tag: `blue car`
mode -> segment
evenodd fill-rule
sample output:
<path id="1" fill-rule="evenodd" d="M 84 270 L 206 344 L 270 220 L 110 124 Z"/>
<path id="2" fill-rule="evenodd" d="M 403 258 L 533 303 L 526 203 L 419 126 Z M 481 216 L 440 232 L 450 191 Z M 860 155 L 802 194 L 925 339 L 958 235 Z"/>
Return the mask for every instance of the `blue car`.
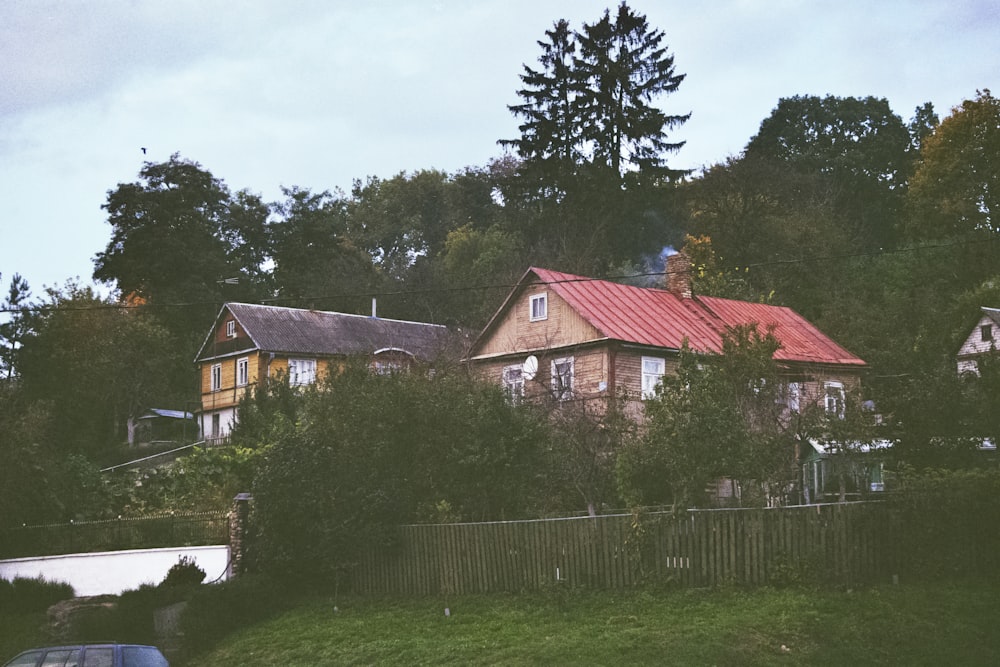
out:
<path id="1" fill-rule="evenodd" d="M 32 649 L 21 653 L 5 664 L 4 667 L 79 667 L 169 667 L 169 663 L 160 651 L 154 646 L 110 643 L 58 646 Z"/>

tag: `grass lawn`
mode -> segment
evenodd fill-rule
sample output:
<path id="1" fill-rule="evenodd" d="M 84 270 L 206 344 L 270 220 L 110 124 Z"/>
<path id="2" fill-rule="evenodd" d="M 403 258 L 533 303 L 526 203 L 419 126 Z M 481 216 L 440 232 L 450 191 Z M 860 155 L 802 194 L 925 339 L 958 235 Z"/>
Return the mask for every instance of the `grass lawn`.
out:
<path id="1" fill-rule="evenodd" d="M 804 589 L 763 590 L 584 592 L 398 600 L 355 598 L 319 598 L 307 601 L 291 611 L 227 637 L 209 653 L 189 660 L 188 665 L 421 665 L 905 665 L 1000 665 L 1000 585 L 965 582 L 873 588 L 847 592 Z"/>

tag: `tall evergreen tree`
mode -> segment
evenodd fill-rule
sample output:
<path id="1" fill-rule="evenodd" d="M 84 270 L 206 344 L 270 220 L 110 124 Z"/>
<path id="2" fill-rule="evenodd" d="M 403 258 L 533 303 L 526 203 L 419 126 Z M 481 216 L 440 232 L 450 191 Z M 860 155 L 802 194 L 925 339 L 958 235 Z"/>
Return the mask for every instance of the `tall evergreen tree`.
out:
<path id="1" fill-rule="evenodd" d="M 663 32 L 651 29 L 644 15 L 636 14 L 623 1 L 613 18 L 608 10 L 595 24 L 584 24 L 581 32 L 572 32 L 567 21 L 559 20 L 545 36 L 538 70 L 525 66 L 521 79 L 525 87 L 518 92 L 524 103 L 508 107 L 522 121 L 520 138 L 499 142 L 515 149 L 521 160 L 519 197 L 533 202 L 538 211 L 535 230 L 527 236 L 531 245 L 545 248 L 567 271 L 596 272 L 648 249 L 663 216 L 651 211 L 653 187 L 687 172 L 667 168 L 666 155 L 678 150 L 684 143 L 667 141 L 667 131 L 683 124 L 691 115 L 669 115 L 653 105 L 659 97 L 676 91 L 685 76 L 675 73 L 674 60 L 663 43 Z"/>
<path id="2" fill-rule="evenodd" d="M 501 145 L 513 148 L 524 161 L 524 172 L 544 193 L 558 197 L 564 193 L 566 179 L 575 173 L 577 164 L 581 159 L 582 138 L 577 109 L 578 76 L 574 68 L 574 58 L 577 48 L 575 35 L 567 21 L 560 19 L 545 33 L 548 41 L 537 41 L 543 52 L 539 59 L 542 67 L 536 70 L 525 65 L 521 79 L 525 87 L 517 92 L 525 103 L 508 107 L 514 115 L 524 119 L 519 127 L 521 138 L 499 141 Z"/>
<path id="3" fill-rule="evenodd" d="M 608 9 L 600 21 L 591 25 L 585 24 L 579 38 L 580 54 L 574 61 L 576 76 L 582 82 L 577 103 L 585 147 L 595 165 L 606 166 L 623 177 L 627 172 L 636 170 L 644 175 L 677 177 L 687 172 L 667 169 L 665 155 L 680 149 L 685 142 L 668 142 L 667 130 L 677 128 L 689 119 L 690 114 L 669 115 L 651 103 L 660 96 L 676 92 L 686 75 L 676 73 L 673 56 L 662 43 L 665 34 L 660 30 L 651 30 L 645 16 L 634 12 L 623 1 L 613 20 Z"/>

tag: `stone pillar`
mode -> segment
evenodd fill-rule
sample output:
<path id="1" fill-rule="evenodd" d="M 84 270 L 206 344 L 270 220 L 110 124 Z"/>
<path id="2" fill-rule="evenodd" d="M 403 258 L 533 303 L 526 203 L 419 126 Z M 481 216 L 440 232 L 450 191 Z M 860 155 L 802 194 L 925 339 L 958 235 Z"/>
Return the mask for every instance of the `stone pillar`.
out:
<path id="1" fill-rule="evenodd" d="M 228 578 L 235 578 L 244 572 L 244 561 L 249 512 L 252 496 L 248 493 L 240 493 L 235 496 L 232 510 L 229 517 L 229 541 L 230 561 Z"/>

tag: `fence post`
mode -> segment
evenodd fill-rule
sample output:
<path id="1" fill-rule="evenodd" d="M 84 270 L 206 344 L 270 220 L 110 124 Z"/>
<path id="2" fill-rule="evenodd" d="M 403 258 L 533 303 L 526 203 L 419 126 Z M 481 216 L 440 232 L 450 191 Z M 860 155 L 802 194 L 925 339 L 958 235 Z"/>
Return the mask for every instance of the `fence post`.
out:
<path id="1" fill-rule="evenodd" d="M 230 563 L 228 577 L 235 578 L 244 571 L 243 562 L 245 551 L 245 541 L 250 503 L 252 496 L 248 493 L 240 493 L 235 496 L 229 519 L 229 539 Z"/>

